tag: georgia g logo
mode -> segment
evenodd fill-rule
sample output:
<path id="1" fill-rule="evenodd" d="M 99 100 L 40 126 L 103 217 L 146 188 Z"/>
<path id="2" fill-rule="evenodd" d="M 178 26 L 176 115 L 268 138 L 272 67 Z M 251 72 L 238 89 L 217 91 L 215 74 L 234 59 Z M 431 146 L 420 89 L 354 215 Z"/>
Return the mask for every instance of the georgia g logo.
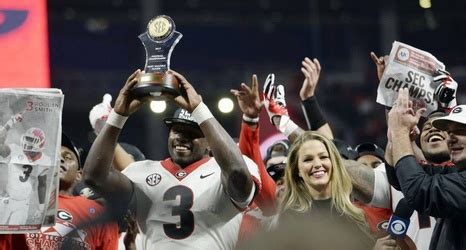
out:
<path id="1" fill-rule="evenodd" d="M 388 228 L 389 224 L 389 221 L 387 220 L 386 220 L 379 222 L 377 225 L 377 230 L 380 231 L 386 232 Z"/>
<path id="2" fill-rule="evenodd" d="M 26 10 L 18 10 L 4 9 L 0 9 L 0 35 L 6 34 L 7 33 L 13 31 L 21 26 L 26 20 L 28 15 L 28 11 Z"/>
<path id="3" fill-rule="evenodd" d="M 160 183 L 162 177 L 158 174 L 157 173 L 153 173 L 146 177 L 146 183 L 151 186 L 154 186 L 158 184 L 159 183 Z"/>
<path id="4" fill-rule="evenodd" d="M 67 221 L 71 221 L 73 218 L 73 216 L 68 212 L 64 210 L 58 210 L 57 212 L 57 216 L 60 220 Z"/>
<path id="5" fill-rule="evenodd" d="M 458 113 L 462 112 L 462 108 L 461 107 L 457 107 L 453 109 L 452 112 L 453 113 Z"/>

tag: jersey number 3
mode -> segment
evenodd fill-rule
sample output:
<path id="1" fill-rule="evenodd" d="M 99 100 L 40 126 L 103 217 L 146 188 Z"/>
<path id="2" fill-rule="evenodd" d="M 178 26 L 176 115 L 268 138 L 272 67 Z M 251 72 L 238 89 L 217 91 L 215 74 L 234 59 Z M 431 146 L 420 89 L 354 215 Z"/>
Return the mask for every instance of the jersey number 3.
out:
<path id="1" fill-rule="evenodd" d="M 22 182 L 26 182 L 29 178 L 30 174 L 32 173 L 33 167 L 30 165 L 24 165 L 21 167 L 25 170 L 23 172 L 24 176 L 19 176 L 19 180 Z"/>
<path id="2" fill-rule="evenodd" d="M 172 187 L 166 191 L 163 197 L 163 201 L 169 201 L 176 200 L 177 196 L 180 196 L 180 205 L 172 207 L 172 216 L 180 216 L 180 220 L 177 224 L 172 224 L 168 223 L 163 225 L 164 231 L 167 236 L 171 238 L 180 240 L 189 237 L 194 230 L 194 215 L 191 210 L 190 210 L 193 204 L 193 193 L 191 189 L 185 186 L 180 185 Z"/>

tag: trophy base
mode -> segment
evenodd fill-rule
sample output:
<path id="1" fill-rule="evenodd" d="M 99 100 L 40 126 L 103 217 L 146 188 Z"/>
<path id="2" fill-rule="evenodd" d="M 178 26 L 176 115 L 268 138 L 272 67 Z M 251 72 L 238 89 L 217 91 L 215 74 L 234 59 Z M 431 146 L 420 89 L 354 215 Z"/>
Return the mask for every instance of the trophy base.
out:
<path id="1" fill-rule="evenodd" d="M 140 76 L 137 84 L 133 87 L 132 92 L 135 96 L 139 97 L 143 97 L 150 96 L 155 100 L 166 100 L 165 94 L 176 96 L 180 95 L 179 94 L 179 82 L 175 76 L 171 74 L 153 73 L 145 73 Z"/>

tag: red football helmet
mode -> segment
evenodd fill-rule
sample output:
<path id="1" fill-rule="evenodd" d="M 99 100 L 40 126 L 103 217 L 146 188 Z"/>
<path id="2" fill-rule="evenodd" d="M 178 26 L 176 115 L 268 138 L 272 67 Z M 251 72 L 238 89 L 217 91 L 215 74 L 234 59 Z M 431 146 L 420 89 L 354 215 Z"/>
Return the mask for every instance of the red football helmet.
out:
<path id="1" fill-rule="evenodd" d="M 30 128 L 22 135 L 21 142 L 22 147 L 24 152 L 29 152 L 38 153 L 43 151 L 45 146 L 45 135 L 43 131 L 39 128 Z"/>

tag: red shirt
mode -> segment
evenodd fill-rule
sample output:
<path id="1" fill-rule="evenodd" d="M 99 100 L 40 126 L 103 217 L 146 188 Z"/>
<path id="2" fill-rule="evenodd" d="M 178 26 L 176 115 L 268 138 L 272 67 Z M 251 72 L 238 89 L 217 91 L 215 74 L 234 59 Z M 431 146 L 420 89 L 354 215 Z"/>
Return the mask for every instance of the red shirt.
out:
<path id="1" fill-rule="evenodd" d="M 71 196 L 59 195 L 58 202 L 58 206 L 56 218 L 56 224 L 52 227 L 42 227 L 40 233 L 30 233 L 22 235 L 12 235 L 11 240 L 15 250 L 20 249 L 39 249 L 43 250 L 59 249 L 63 241 L 67 239 L 66 243 L 70 243 L 72 249 L 96 249 L 109 250 L 118 248 L 119 229 L 116 223 L 94 225 L 81 229 L 77 228 L 82 224 L 94 221 L 104 210 L 102 206 L 96 202 L 80 196 Z M 7 248 L 0 248 L 2 250 Z"/>
<path id="2" fill-rule="evenodd" d="M 242 124 L 239 141 L 239 146 L 241 153 L 249 157 L 257 164 L 262 186 L 259 193 L 256 196 L 252 208 L 256 207 L 260 208 L 264 215 L 269 216 L 275 214 L 276 210 L 276 187 L 275 183 L 268 173 L 264 164 L 260 153 L 259 134 L 259 127 L 253 130 L 244 122 Z M 238 238 L 239 243 L 244 242 L 251 238 L 254 233 L 257 232 L 260 226 L 260 221 L 246 212 L 243 217 Z"/>
<path id="3" fill-rule="evenodd" d="M 264 215 L 268 216 L 272 215 L 276 213 L 276 185 L 273 179 L 269 175 L 263 162 L 262 157 L 260 153 L 259 132 L 259 125 L 256 129 L 252 130 L 247 124 L 243 122 L 241 128 L 239 142 L 239 146 L 241 153 L 245 155 L 251 159 L 257 164 L 261 181 L 262 186 L 260 191 L 257 195 L 254 200 L 255 204 L 263 211 Z"/>
<path id="4" fill-rule="evenodd" d="M 369 226 L 372 233 L 378 237 L 381 236 L 385 236 L 386 234 L 386 229 L 384 226 L 388 225 L 388 223 L 393 212 L 392 209 L 385 208 L 381 208 L 369 206 L 366 205 L 357 201 L 356 201 L 352 203 L 358 207 L 364 210 L 366 220 Z"/>

